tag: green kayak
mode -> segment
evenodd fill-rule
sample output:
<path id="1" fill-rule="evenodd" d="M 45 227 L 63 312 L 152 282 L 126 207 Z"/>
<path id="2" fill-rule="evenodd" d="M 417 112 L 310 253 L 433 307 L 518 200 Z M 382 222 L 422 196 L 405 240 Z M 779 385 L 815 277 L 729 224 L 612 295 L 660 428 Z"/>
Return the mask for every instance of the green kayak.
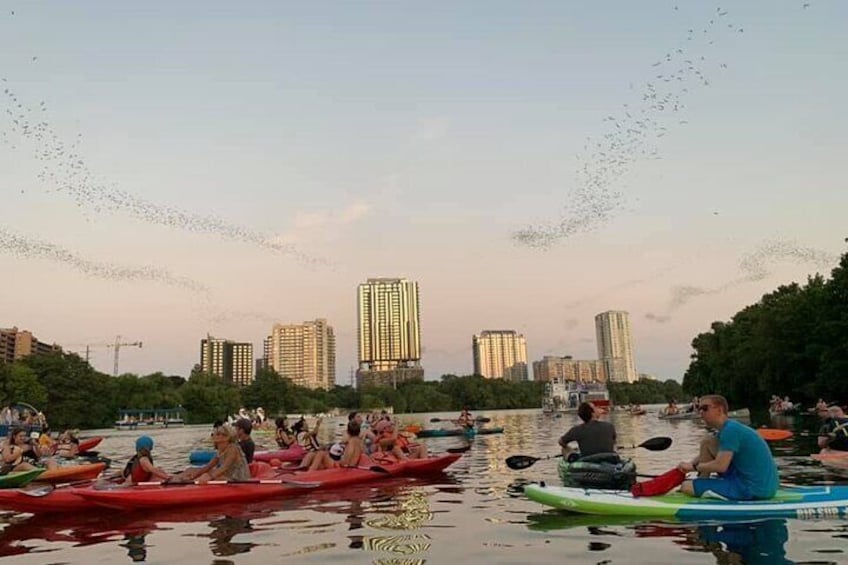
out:
<path id="1" fill-rule="evenodd" d="M 32 470 L 19 472 L 12 472 L 4 475 L 0 475 L 0 488 L 16 488 L 24 486 L 33 481 L 46 471 L 46 469 L 40 468 Z"/>

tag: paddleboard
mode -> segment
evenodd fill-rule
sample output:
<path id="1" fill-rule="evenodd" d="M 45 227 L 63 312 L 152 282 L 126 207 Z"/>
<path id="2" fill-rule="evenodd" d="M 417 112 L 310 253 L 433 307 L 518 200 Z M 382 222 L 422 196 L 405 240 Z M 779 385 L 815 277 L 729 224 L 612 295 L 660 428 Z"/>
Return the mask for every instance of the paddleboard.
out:
<path id="1" fill-rule="evenodd" d="M 549 486 L 535 484 L 525 486 L 525 495 L 532 500 L 551 507 L 585 514 L 671 518 L 690 520 L 777 517 L 816 519 L 848 517 L 848 486 L 814 486 L 781 488 L 773 499 L 748 501 L 730 501 L 708 498 L 693 498 L 679 492 L 653 497 L 634 497 L 627 491 L 602 490 Z"/>

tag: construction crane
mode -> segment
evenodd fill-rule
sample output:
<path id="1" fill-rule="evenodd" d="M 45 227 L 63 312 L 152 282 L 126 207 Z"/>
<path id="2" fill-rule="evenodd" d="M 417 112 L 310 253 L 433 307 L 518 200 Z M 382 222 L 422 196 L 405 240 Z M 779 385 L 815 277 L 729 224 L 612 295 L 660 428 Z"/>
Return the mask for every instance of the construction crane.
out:
<path id="1" fill-rule="evenodd" d="M 75 344 L 66 347 L 85 347 L 85 357 L 87 364 L 89 361 L 91 348 L 96 347 L 114 348 L 114 357 L 113 376 L 118 376 L 119 372 L 119 359 L 120 349 L 123 347 L 137 347 L 142 348 L 144 342 L 122 342 L 119 334 L 115 339 L 114 343 Z"/>

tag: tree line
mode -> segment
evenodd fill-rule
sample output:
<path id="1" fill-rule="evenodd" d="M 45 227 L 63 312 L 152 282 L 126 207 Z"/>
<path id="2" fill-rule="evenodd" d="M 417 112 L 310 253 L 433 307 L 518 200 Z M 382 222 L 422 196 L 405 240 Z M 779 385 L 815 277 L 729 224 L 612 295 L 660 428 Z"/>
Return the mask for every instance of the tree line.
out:
<path id="1" fill-rule="evenodd" d="M 97 371 L 76 354 L 57 352 L 51 354 L 31 356 L 10 364 L 0 363 L 0 407 L 24 401 L 44 412 L 52 429 L 112 427 L 121 409 L 184 408 L 187 423 L 209 423 L 236 413 L 242 407 L 253 409 L 261 406 L 267 415 L 328 412 L 333 409 L 367 410 L 391 407 L 398 413 L 460 410 L 466 406 L 472 410 L 484 410 L 541 407 L 543 383 L 506 381 L 502 379 L 488 379 L 474 375 L 465 376 L 445 375 L 438 381 L 414 381 L 399 383 L 396 389 L 389 387 L 354 388 L 349 386 L 336 386 L 329 390 L 300 387 L 270 369 L 260 370 L 251 385 L 240 387 L 195 368 L 188 379 L 156 373 L 143 376 L 128 374 L 113 377 Z"/>
<path id="2" fill-rule="evenodd" d="M 803 286 L 796 283 L 783 285 L 737 313 L 727 322 L 714 322 L 708 332 L 701 333 L 692 341 L 693 353 L 683 380 L 683 388 L 691 395 L 714 393 L 725 395 L 735 405 L 765 408 L 771 395 L 788 396 L 811 407 L 819 397 L 844 404 L 848 401 L 848 253 L 845 253 L 828 278 L 819 275 L 811 276 Z"/>

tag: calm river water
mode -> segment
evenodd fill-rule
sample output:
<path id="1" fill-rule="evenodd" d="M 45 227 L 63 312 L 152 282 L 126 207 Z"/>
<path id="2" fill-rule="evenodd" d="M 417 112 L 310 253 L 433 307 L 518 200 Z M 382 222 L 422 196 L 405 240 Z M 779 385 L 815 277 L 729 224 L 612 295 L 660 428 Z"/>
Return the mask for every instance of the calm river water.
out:
<path id="1" fill-rule="evenodd" d="M 490 412 L 491 425 L 505 426 L 505 434 L 475 437 L 470 451 L 443 475 L 427 480 L 395 479 L 354 489 L 306 493 L 297 497 L 258 504 L 122 514 L 103 510 L 75 516 L 36 516 L 7 514 L 0 515 L 0 560 L 17 564 L 146 562 L 151 563 L 368 563 L 390 565 L 476 563 L 706 564 L 747 563 L 848 563 L 848 521 L 769 520 L 740 524 L 682 524 L 576 516 L 548 510 L 515 494 L 520 481 L 557 481 L 555 460 L 541 461 L 520 473 L 507 469 L 503 459 L 514 454 L 544 455 L 557 453 L 556 438 L 577 421 L 575 416 L 552 417 L 535 410 Z M 699 423 L 686 421 L 670 422 L 658 420 L 655 409 L 642 417 L 615 413 L 609 418 L 617 427 L 621 444 L 635 445 L 653 436 L 671 436 L 675 443 L 665 452 L 629 450 L 642 473 L 661 473 L 694 453 L 703 429 Z M 848 483 L 848 475 L 837 475 L 805 457 L 814 447 L 815 437 L 803 437 L 773 446 L 784 483 Z M 209 426 L 154 430 L 156 463 L 173 470 L 186 465 L 189 450 L 208 447 Z M 107 436 L 98 449 L 118 464 L 131 454 L 137 432 L 106 430 L 89 434 Z M 754 423 L 776 427 L 815 428 L 815 422 L 801 419 Z M 464 443 L 458 438 L 426 439 L 433 453 Z M 429 424 L 431 417 L 454 418 L 455 414 L 401 415 L 403 421 Z M 342 430 L 339 419 L 325 422 L 325 439 Z M 256 434 L 257 444 L 273 442 L 269 436 Z"/>

